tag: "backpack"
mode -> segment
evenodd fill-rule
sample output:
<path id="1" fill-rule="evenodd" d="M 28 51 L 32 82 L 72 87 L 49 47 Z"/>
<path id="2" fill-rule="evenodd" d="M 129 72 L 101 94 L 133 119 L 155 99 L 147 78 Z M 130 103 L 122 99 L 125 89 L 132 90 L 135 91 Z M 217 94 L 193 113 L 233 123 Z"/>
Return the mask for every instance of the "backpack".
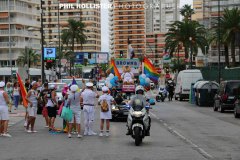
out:
<path id="1" fill-rule="evenodd" d="M 109 111 L 109 107 L 106 99 L 104 99 L 101 104 L 101 111 L 104 112 L 108 112 Z"/>

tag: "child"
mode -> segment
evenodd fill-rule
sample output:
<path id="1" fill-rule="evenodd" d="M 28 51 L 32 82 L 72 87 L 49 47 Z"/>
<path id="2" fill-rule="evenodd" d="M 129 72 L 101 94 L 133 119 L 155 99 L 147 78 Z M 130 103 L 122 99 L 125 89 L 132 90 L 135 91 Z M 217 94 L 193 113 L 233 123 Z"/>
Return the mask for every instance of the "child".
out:
<path id="1" fill-rule="evenodd" d="M 104 86 L 102 89 L 103 93 L 103 95 L 99 97 L 99 100 L 98 101 L 101 105 L 100 117 L 101 121 L 100 126 L 100 132 L 99 136 L 101 137 L 103 136 L 104 120 L 106 120 L 106 136 L 109 136 L 110 123 L 110 119 L 112 119 L 111 106 L 112 103 L 116 104 L 115 100 L 114 99 L 111 95 L 108 94 L 108 89 L 109 91 L 108 87 Z"/>

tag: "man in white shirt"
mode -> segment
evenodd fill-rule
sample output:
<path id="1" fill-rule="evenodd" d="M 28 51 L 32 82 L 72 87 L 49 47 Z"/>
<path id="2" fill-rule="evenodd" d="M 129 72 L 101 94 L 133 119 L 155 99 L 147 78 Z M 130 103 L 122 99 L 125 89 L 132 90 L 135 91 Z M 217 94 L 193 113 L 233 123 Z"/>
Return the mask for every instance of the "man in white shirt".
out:
<path id="1" fill-rule="evenodd" d="M 86 83 L 86 89 L 82 92 L 80 102 L 82 106 L 83 104 L 84 120 L 85 127 L 84 131 L 84 135 L 97 135 L 97 133 L 93 132 L 93 125 L 94 119 L 95 103 L 95 99 L 99 97 L 98 93 L 94 92 L 93 89 L 93 83 L 90 82 Z"/>

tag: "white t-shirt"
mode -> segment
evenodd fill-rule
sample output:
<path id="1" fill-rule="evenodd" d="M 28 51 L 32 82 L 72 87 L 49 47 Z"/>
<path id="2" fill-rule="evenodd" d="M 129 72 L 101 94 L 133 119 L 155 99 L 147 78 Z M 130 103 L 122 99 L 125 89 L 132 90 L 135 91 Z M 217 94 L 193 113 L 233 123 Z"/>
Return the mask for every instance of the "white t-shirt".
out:
<path id="1" fill-rule="evenodd" d="M 15 88 L 14 86 L 13 91 L 13 96 L 19 96 L 20 95 L 19 92 L 19 87 Z"/>
<path id="2" fill-rule="evenodd" d="M 100 96 L 98 102 L 102 103 L 103 100 L 106 100 L 108 104 L 109 109 L 108 112 L 101 112 L 100 110 L 100 119 L 112 119 L 111 108 L 111 102 L 115 100 L 114 99 L 111 95 L 106 94 L 102 94 L 104 95 Z"/>
<path id="3" fill-rule="evenodd" d="M 89 89 L 85 89 L 82 93 L 81 95 L 83 98 L 83 104 L 85 105 L 89 105 L 94 106 L 96 97 L 98 95 L 96 93 Z"/>

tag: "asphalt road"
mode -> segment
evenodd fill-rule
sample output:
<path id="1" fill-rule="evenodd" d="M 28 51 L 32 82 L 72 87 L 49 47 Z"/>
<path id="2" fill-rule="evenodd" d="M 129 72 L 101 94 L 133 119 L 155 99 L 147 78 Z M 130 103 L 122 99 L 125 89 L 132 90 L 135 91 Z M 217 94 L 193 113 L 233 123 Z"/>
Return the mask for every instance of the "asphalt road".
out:
<path id="1" fill-rule="evenodd" d="M 66 134 L 61 133 L 57 134 L 51 134 L 44 127 L 44 122 L 42 117 L 38 115 L 36 129 L 39 133 L 29 134 L 24 131 L 23 122 L 17 123 L 9 129 L 13 137 L 9 138 L 0 137 L 0 160 L 53 160 L 73 160 L 77 159 L 84 160 L 146 160 L 203 160 L 207 159 L 232 160 L 240 160 L 240 149 L 239 145 L 240 139 L 240 120 L 234 118 L 232 113 L 221 113 L 213 112 L 212 108 L 204 107 L 197 107 L 186 102 L 180 102 L 176 101 L 170 102 L 169 101 L 157 103 L 151 111 L 152 123 L 151 136 L 144 139 L 141 146 L 136 147 L 132 138 L 125 135 L 126 131 L 126 122 L 111 122 L 111 137 L 86 136 L 81 139 L 74 137 L 69 139 Z M 99 131 L 99 112 L 97 109 L 96 114 L 95 131 Z M 62 119 L 58 117 L 56 126 L 60 128 L 62 123 Z"/>

